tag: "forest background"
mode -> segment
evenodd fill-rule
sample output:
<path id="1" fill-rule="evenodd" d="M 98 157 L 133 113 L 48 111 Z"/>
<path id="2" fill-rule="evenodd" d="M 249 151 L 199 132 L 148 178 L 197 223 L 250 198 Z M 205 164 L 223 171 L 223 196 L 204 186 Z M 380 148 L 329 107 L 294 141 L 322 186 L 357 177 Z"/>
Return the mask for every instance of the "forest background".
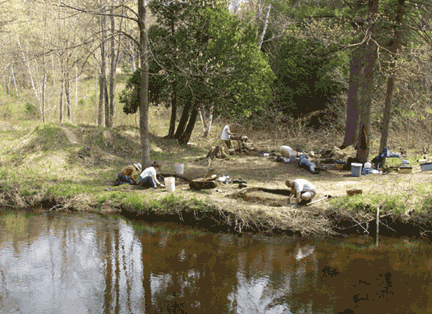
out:
<path id="1" fill-rule="evenodd" d="M 142 161 L 144 165 L 150 164 L 149 126 L 157 121 L 149 121 L 149 106 L 169 107 L 170 117 L 166 137 L 177 139 L 181 144 L 187 144 L 199 118 L 204 136 L 208 136 L 213 120 L 236 122 L 256 133 L 273 133 L 314 132 L 340 135 L 342 148 L 351 145 L 357 148 L 357 157 L 367 160 L 373 144 L 377 145 L 379 151 L 390 142 L 394 150 L 427 149 L 431 140 L 432 8 L 428 0 L 267 1 L 217 1 L 122 1 L 23 1 L 7 0 L 0 3 L 1 54 L 0 59 L 0 119 L 13 124 L 25 120 L 96 125 L 109 128 L 121 125 L 137 125 L 140 130 Z"/>

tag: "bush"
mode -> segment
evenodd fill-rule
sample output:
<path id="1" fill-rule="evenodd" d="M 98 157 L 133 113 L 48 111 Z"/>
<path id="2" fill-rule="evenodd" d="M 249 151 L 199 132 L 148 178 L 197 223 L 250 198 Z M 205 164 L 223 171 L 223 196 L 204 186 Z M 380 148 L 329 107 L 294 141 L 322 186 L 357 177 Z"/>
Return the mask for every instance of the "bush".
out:
<path id="1" fill-rule="evenodd" d="M 26 118 L 30 120 L 36 120 L 40 119 L 40 114 L 39 110 L 36 105 L 30 103 L 26 103 L 25 106 L 25 110 L 24 108 Z"/>

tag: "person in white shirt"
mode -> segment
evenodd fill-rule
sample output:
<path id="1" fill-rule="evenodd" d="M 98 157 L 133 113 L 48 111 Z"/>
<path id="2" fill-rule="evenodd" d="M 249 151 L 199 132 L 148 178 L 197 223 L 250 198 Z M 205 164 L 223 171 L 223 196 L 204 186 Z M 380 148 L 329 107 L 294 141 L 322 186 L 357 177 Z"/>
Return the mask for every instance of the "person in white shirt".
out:
<path id="1" fill-rule="evenodd" d="M 152 187 L 156 189 L 158 186 L 163 187 L 165 186 L 157 180 L 156 174 L 156 169 L 160 170 L 161 166 L 156 160 L 151 166 L 144 169 L 140 175 L 140 177 L 139 184 L 143 187 Z"/>
<path id="2" fill-rule="evenodd" d="M 294 153 L 291 147 L 286 145 L 284 145 L 280 147 L 280 152 L 283 158 L 284 157 L 288 157 L 286 158 L 292 157 L 290 156 L 294 154 Z"/>
<path id="3" fill-rule="evenodd" d="M 230 138 L 232 134 L 230 130 L 230 129 L 229 125 L 225 125 L 222 131 L 221 138 L 222 143 L 223 143 L 228 147 L 226 148 L 231 149 L 231 142 Z"/>
<path id="4" fill-rule="evenodd" d="M 286 180 L 285 184 L 289 187 L 291 188 L 291 194 L 289 198 L 294 197 L 296 197 L 297 204 L 301 203 L 304 204 L 309 203 L 316 194 L 315 190 L 315 186 L 312 183 L 305 179 L 297 179 L 293 180 Z"/>

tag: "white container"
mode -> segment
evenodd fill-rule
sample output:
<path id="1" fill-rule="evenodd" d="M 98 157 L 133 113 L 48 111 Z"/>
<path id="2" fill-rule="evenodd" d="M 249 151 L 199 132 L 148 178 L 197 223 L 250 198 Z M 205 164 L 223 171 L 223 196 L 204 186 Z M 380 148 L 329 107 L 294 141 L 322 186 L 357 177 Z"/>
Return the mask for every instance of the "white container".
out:
<path id="1" fill-rule="evenodd" d="M 175 164 L 175 170 L 177 175 L 183 175 L 184 171 L 184 163 L 180 164 Z"/>
<path id="2" fill-rule="evenodd" d="M 351 170 L 352 176 L 356 177 L 360 177 L 361 175 L 362 168 L 362 164 L 360 163 L 351 163 Z"/>
<path id="3" fill-rule="evenodd" d="M 371 173 L 371 163 L 369 162 L 367 162 L 364 164 L 363 175 L 367 175 Z"/>
<path id="4" fill-rule="evenodd" d="M 269 157 L 269 153 L 263 153 L 263 157 Z"/>
<path id="5" fill-rule="evenodd" d="M 175 190 L 175 177 L 166 177 L 168 178 L 164 178 L 164 181 L 166 189 L 169 192 L 174 192 Z"/>
<path id="6" fill-rule="evenodd" d="M 429 163 L 425 163 L 421 164 L 420 165 L 422 171 L 431 170 L 432 168 L 432 164 L 430 161 Z"/>

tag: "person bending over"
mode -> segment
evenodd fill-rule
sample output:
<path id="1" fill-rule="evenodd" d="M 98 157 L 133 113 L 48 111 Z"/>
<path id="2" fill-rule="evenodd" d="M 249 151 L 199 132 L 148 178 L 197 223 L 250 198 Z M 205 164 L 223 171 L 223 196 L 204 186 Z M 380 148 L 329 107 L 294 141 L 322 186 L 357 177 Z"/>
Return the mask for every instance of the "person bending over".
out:
<path id="1" fill-rule="evenodd" d="M 139 184 L 143 187 L 152 187 L 156 189 L 158 186 L 163 187 L 165 186 L 157 180 L 156 173 L 157 170 L 160 170 L 161 166 L 156 160 L 151 166 L 143 170 L 143 171 L 140 175 Z"/>
<path id="2" fill-rule="evenodd" d="M 309 203 L 316 194 L 315 190 L 315 186 L 312 183 L 305 179 L 296 179 L 294 180 L 286 180 L 285 184 L 286 184 L 287 187 L 291 188 L 291 194 L 289 198 L 295 197 L 296 199 L 296 203 L 299 204 L 305 204 Z"/>
<path id="3" fill-rule="evenodd" d="M 141 164 L 139 163 L 133 163 L 135 164 L 125 166 L 119 170 L 117 175 L 118 179 L 115 181 L 114 185 L 117 186 L 119 185 L 128 183 L 129 184 L 137 184 L 138 182 L 135 176 L 141 172 L 142 168 Z"/>

